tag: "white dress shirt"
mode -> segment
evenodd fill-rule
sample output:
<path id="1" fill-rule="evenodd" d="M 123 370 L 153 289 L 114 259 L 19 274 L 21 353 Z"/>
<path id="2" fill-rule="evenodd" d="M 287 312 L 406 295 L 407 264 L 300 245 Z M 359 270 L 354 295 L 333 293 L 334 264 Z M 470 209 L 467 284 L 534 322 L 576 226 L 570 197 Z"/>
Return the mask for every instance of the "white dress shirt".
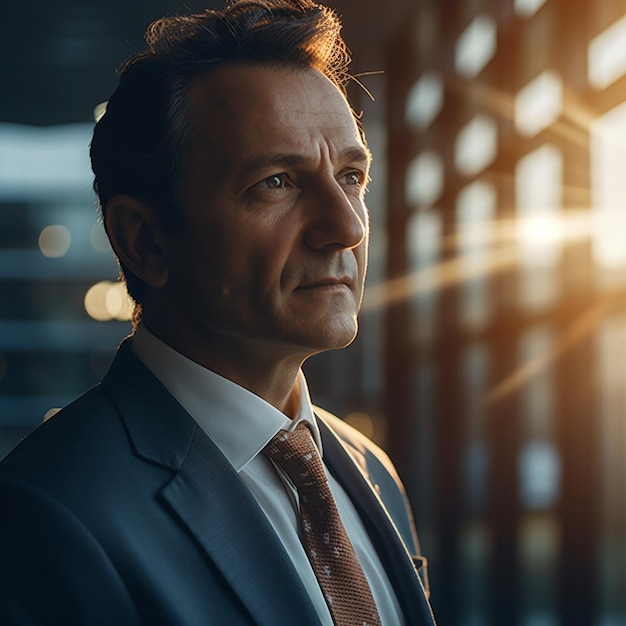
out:
<path id="1" fill-rule="evenodd" d="M 279 430 L 292 430 L 300 421 L 306 421 L 311 427 L 316 444 L 322 454 L 322 446 L 304 375 L 300 372 L 298 382 L 300 389 L 300 406 L 297 418 L 292 420 L 257 395 L 192 361 L 166 344 L 140 325 L 134 336 L 132 344 L 135 353 L 193 418 L 219 448 L 238 473 L 256 499 L 287 551 L 310 596 L 324 626 L 333 626 L 332 618 L 298 535 L 297 497 L 294 489 L 287 484 L 267 458 L 260 452 Z M 359 516 L 347 494 L 330 473 L 326 470 L 332 492 L 335 498 L 340 515 L 369 582 L 384 626 L 402 626 L 404 622 L 395 593 Z"/>

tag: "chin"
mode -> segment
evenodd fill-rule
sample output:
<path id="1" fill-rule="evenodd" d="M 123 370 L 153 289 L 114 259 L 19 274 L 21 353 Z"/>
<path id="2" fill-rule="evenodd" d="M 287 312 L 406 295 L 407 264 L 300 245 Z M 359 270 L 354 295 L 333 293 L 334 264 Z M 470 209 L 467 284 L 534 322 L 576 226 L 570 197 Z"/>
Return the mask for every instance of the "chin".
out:
<path id="1" fill-rule="evenodd" d="M 342 349 L 350 345 L 355 340 L 358 331 L 358 327 L 356 323 L 352 323 L 349 328 L 344 326 L 344 327 L 333 332 L 322 332 L 313 339 L 317 339 L 316 343 L 321 344 L 318 351 L 326 351 Z"/>
<path id="2" fill-rule="evenodd" d="M 306 324 L 299 323 L 295 325 L 286 323 L 281 332 L 283 342 L 295 348 L 302 349 L 312 355 L 317 353 L 345 348 L 353 342 L 357 335 L 358 325 L 356 314 L 335 314 L 311 319 L 310 314 Z M 301 318 L 304 322 L 307 318 Z"/>

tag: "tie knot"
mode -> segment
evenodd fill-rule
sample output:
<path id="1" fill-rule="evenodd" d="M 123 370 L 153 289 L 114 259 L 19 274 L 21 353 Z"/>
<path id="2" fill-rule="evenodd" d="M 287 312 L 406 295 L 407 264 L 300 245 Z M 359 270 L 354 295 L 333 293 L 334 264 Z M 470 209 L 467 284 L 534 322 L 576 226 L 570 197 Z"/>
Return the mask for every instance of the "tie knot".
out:
<path id="1" fill-rule="evenodd" d="M 281 431 L 268 443 L 263 452 L 283 470 L 294 484 L 298 490 L 319 489 L 320 485 L 326 483 L 326 476 L 320 456 L 310 430 L 303 422 L 293 431 Z"/>

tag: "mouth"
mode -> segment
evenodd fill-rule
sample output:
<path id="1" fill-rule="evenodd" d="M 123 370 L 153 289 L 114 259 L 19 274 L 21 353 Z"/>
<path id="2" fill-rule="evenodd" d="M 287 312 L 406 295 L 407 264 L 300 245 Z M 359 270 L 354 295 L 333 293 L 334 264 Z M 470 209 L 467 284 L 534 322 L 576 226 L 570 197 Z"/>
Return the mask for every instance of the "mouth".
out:
<path id="1" fill-rule="evenodd" d="M 317 289 L 322 290 L 327 289 L 329 290 L 345 288 L 351 289 L 354 281 L 351 277 L 346 276 L 344 277 L 336 278 L 332 277 L 324 278 L 307 282 L 296 287 L 295 291 L 308 290 L 313 290 Z"/>

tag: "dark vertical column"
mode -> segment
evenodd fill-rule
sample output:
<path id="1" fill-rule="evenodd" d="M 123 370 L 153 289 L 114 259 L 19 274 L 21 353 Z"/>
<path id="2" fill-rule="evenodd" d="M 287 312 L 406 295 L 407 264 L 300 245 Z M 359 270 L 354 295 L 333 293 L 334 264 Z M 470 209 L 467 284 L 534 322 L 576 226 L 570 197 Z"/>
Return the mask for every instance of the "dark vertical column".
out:
<path id="1" fill-rule="evenodd" d="M 490 279 L 492 298 L 492 323 L 488 329 L 486 339 L 490 354 L 490 395 L 485 399 L 484 418 L 488 460 L 486 523 L 491 540 L 490 583 L 486 610 L 490 626 L 515 626 L 520 623 L 520 577 L 518 537 L 520 515 L 518 462 L 522 436 L 521 427 L 520 389 L 503 391 L 500 385 L 519 369 L 519 341 L 524 329 L 523 317 L 518 310 L 519 270 L 518 265 L 505 272 L 493 274 Z M 498 186 L 497 218 L 506 222 L 516 216 L 516 206 L 514 173 L 518 157 L 516 142 L 511 140 L 515 135 L 513 118 L 498 117 L 500 133 L 498 157 L 490 169 Z M 504 49 L 496 60 L 492 69 L 498 77 L 498 88 L 509 94 L 515 93 L 515 69 L 518 59 L 516 33 L 508 32 L 499 40 Z M 504 246 L 516 246 L 515 241 L 507 240 Z"/>
<path id="2" fill-rule="evenodd" d="M 454 333 L 436 344 L 438 369 L 441 373 L 435 386 L 435 403 L 433 427 L 435 482 L 435 527 L 439 539 L 436 569 L 436 594 L 434 598 L 437 616 L 441 624 L 457 625 L 462 623 L 461 585 L 459 540 L 465 515 L 462 479 L 462 466 L 464 439 L 464 411 L 461 405 L 462 397 L 461 364 L 461 352 Z M 449 307 L 451 302 L 443 300 L 442 309 Z"/>
<path id="3" fill-rule="evenodd" d="M 519 594 L 518 531 L 520 512 L 518 488 L 518 462 L 520 446 L 520 410 L 518 393 L 512 392 L 494 400 L 486 426 L 486 432 L 489 454 L 487 521 L 492 539 L 491 592 L 488 610 L 491 626 L 514 626 L 519 623 Z M 514 371 L 517 366 L 517 335 L 507 336 L 503 334 L 498 337 L 492 352 L 494 371 L 498 377 L 494 382 L 499 383 L 503 376 Z"/>
<path id="4" fill-rule="evenodd" d="M 576 314 L 570 314 L 567 326 L 560 329 L 562 336 L 572 338 L 572 343 L 558 361 L 558 377 L 557 437 L 562 461 L 562 484 L 560 510 L 563 549 L 561 554 L 559 578 L 559 603 L 560 623 L 564 626 L 591 626 L 596 623 L 598 603 L 597 590 L 600 475 L 599 440 L 599 403 L 596 379 L 595 336 L 601 319 L 590 317 L 591 308 L 600 305 L 601 300 L 593 289 L 593 266 L 588 241 L 568 245 L 564 254 L 562 287 L 573 301 L 580 303 Z M 561 60 L 564 81 L 569 87 L 564 104 L 566 110 L 579 111 L 586 93 L 588 27 L 595 5 L 584 0 L 560 0 L 559 7 L 563 35 L 561 45 L 565 52 Z M 562 149 L 566 156 L 564 172 L 564 214 L 591 206 L 590 154 L 589 127 L 580 124 L 570 115 L 561 120 L 567 131 L 563 136 L 575 139 L 565 140 Z"/>
<path id="5" fill-rule="evenodd" d="M 411 64 L 410 39 L 408 33 L 399 37 L 387 53 L 386 66 L 387 109 L 386 113 L 388 150 L 387 157 L 387 280 L 392 282 L 406 276 L 409 270 L 406 236 L 406 225 L 409 213 L 404 195 L 406 170 L 411 157 L 411 137 L 405 126 L 404 109 L 410 74 L 407 67 Z M 409 302 L 405 299 L 398 300 L 390 299 L 385 310 L 385 411 L 388 422 L 387 447 L 402 476 L 408 468 L 407 458 L 410 452 L 410 446 L 413 416 L 410 415 L 411 334 Z"/>
<path id="6" fill-rule="evenodd" d="M 588 375 L 594 371 L 594 343 L 592 337 L 588 337 L 572 348 L 562 361 L 559 368 L 559 391 L 560 399 L 558 432 L 562 463 L 562 483 L 560 513 L 563 548 L 560 565 L 560 623 L 564 626 L 592 626 L 595 622 L 597 602 L 597 545 L 599 525 L 599 479 L 598 430 L 593 376 Z"/>

